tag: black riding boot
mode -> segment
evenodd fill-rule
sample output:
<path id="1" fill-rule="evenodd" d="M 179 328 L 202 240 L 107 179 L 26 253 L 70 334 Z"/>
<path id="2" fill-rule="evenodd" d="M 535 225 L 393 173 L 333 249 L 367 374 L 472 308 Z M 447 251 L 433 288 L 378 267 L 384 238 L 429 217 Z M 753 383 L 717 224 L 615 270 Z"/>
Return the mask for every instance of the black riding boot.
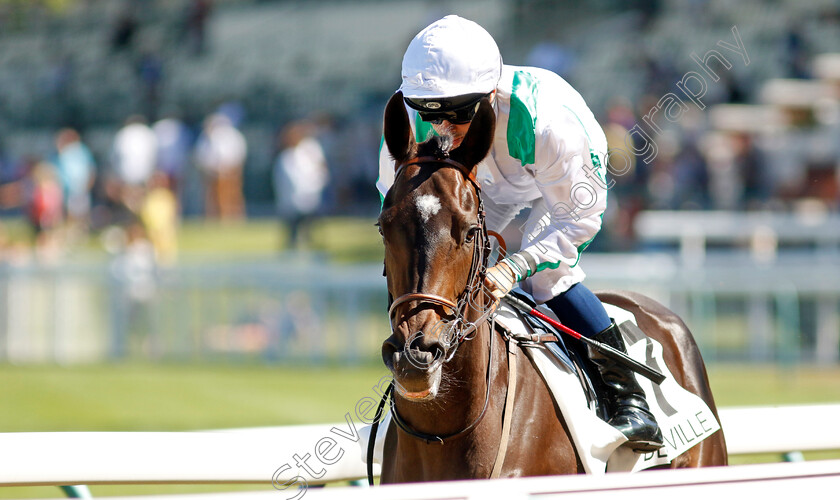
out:
<path id="1" fill-rule="evenodd" d="M 637 451 L 655 451 L 663 446 L 662 434 L 645 398 L 644 393 L 631 370 L 606 357 L 591 347 L 587 346 L 590 359 L 596 365 L 606 390 L 608 415 L 610 415 L 608 423 L 617 429 L 629 439 L 627 446 Z M 596 334 L 593 339 L 626 353 L 626 348 L 617 325 L 613 321 L 611 326 Z"/>

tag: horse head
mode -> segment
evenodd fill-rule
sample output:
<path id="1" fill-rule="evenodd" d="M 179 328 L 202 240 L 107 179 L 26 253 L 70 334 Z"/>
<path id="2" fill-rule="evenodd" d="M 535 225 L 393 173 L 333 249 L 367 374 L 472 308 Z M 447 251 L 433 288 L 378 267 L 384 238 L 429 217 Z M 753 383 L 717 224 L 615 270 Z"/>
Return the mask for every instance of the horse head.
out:
<path id="1" fill-rule="evenodd" d="M 393 373 L 398 391 L 404 398 L 418 400 L 433 399 L 439 390 L 443 363 L 454 355 L 464 323 L 475 317 L 476 295 L 480 294 L 483 272 L 486 237 L 478 185 L 475 181 L 476 166 L 488 153 L 492 145 L 495 126 L 495 116 L 491 105 L 486 99 L 482 102 L 460 145 L 452 150 L 452 140 L 446 136 L 435 136 L 420 144 L 416 143 L 405 108 L 402 94 L 398 92 L 390 100 L 385 110 L 384 123 L 385 142 L 395 161 L 395 182 L 385 197 L 378 223 L 385 247 L 385 265 L 389 294 L 394 299 L 390 310 L 392 334 L 382 345 L 383 361 Z"/>

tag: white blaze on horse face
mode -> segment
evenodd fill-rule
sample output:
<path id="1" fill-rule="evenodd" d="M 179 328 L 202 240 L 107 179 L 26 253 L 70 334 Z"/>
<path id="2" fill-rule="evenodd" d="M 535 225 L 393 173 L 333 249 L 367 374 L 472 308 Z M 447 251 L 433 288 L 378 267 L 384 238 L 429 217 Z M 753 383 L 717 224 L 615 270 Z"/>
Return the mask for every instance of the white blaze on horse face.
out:
<path id="1" fill-rule="evenodd" d="M 415 203 L 424 223 L 427 223 L 430 218 L 437 213 L 438 213 L 441 208 L 441 203 L 437 196 L 427 194 L 419 196 L 415 199 Z"/>

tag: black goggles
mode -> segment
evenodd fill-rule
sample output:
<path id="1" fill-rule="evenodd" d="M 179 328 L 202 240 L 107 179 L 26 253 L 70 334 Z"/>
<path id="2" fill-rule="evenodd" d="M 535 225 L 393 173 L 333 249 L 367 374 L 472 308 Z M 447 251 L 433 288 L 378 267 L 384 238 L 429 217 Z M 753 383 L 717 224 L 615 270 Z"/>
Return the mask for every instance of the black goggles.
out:
<path id="1" fill-rule="evenodd" d="M 452 124 L 465 124 L 471 122 L 479 106 L 481 99 L 490 95 L 490 94 L 475 93 L 458 96 L 442 98 L 431 98 L 427 99 L 417 98 L 405 98 L 406 104 L 413 109 L 417 110 L 421 120 L 435 124 L 439 124 L 446 120 Z"/>

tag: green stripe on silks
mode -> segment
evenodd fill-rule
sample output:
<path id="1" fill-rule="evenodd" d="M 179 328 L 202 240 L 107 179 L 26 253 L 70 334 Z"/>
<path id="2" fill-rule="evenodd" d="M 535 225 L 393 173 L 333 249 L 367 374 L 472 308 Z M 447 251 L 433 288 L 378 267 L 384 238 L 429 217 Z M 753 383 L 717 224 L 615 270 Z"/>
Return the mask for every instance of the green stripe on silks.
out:
<path id="1" fill-rule="evenodd" d="M 431 135 L 437 135 L 431 123 L 420 120 L 419 115 L 415 112 L 415 139 L 418 143 L 426 141 Z M 385 197 L 380 191 L 379 195 L 380 199 L 380 212 L 384 204 Z M 384 134 L 380 140 L 380 145 L 379 149 L 380 155 L 384 146 Z M 378 177 L 376 182 L 379 183 L 380 178 Z"/>
<path id="2" fill-rule="evenodd" d="M 382 149 L 384 146 L 384 135 L 381 137 L 379 149 L 379 155 L 377 158 L 381 158 Z M 377 189 L 378 194 L 379 192 L 380 202 L 380 212 L 384 204 L 384 195 Z M 376 182 L 376 184 L 379 184 L 380 178 L 378 175 Z"/>
<path id="3" fill-rule="evenodd" d="M 436 131 L 435 131 L 430 122 L 426 122 L 420 119 L 418 114 L 415 118 L 415 140 L 419 143 L 423 142 L 430 138 L 433 135 L 437 135 Z"/>
<path id="4" fill-rule="evenodd" d="M 522 71 L 514 72 L 507 132 L 508 152 L 511 157 L 520 160 L 522 166 L 535 163 L 535 125 L 537 116 L 536 109 L 537 79 L 529 73 Z"/>
<path id="5" fill-rule="evenodd" d="M 91 493 L 86 485 L 62 485 L 60 487 L 67 497 L 71 498 L 92 499 L 93 497 Z"/>

